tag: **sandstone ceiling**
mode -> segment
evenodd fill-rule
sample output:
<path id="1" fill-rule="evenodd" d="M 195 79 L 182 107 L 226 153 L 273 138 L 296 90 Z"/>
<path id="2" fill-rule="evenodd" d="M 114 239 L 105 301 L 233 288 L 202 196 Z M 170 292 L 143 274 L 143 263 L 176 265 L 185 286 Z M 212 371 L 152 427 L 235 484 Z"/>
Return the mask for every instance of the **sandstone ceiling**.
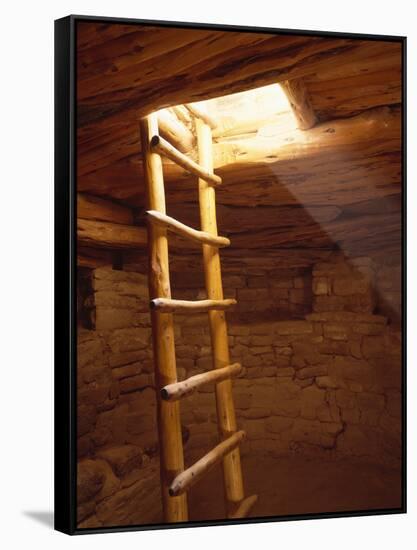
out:
<path id="1" fill-rule="evenodd" d="M 222 233 L 231 238 L 233 246 L 223 252 L 225 257 L 239 265 L 244 250 L 249 263 L 262 253 L 264 262 L 282 265 L 306 265 L 315 258 L 338 246 L 351 255 L 397 251 L 400 243 L 401 176 L 401 42 L 231 32 L 208 29 L 178 29 L 143 26 L 80 22 L 77 31 L 77 189 L 82 195 L 81 215 L 87 219 L 80 233 L 82 246 L 127 249 L 130 236 L 118 243 L 110 235 L 112 227 L 90 227 L 91 220 L 120 224 L 116 229 L 136 236 L 131 248 L 145 246 L 138 231 L 144 224 L 142 213 L 146 207 L 138 124 L 139 118 L 153 111 L 195 101 L 208 100 L 218 124 L 214 134 L 214 166 L 224 182 L 217 192 L 219 226 Z M 283 82 L 302 81 L 316 119 L 313 127 L 303 130 L 289 123 L 290 112 L 277 110 L 264 116 L 242 100 L 241 92 Z M 164 160 L 168 214 L 198 228 L 197 189 L 196 181 L 170 162 Z M 192 126 L 181 120 L 189 139 L 189 155 L 194 156 Z M 96 213 L 91 206 L 97 197 L 114 202 L 109 206 L 103 201 Z M 238 93 L 241 101 L 211 99 Z M 124 208 L 134 208 L 133 214 L 115 215 Z M 100 231 L 108 236 L 100 241 Z"/>

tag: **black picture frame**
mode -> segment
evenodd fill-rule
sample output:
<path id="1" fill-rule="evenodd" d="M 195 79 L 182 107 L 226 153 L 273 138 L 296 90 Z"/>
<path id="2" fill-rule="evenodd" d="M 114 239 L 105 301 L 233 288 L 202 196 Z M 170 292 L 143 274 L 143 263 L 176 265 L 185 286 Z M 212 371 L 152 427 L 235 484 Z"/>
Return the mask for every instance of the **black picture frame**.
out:
<path id="1" fill-rule="evenodd" d="M 406 396 L 407 385 L 406 372 L 406 299 L 407 295 L 406 280 L 406 136 L 407 132 L 406 123 L 407 102 L 406 91 L 406 37 L 304 30 L 194 23 L 76 15 L 71 15 L 55 21 L 55 388 L 55 529 L 71 535 L 82 534 L 221 525 L 343 517 L 406 513 L 407 491 Z M 191 29 L 209 29 L 225 31 L 254 32 L 265 32 L 273 34 L 299 35 L 399 42 L 402 47 L 402 288 L 402 500 L 400 508 L 269 517 L 232 520 L 190 522 L 174 524 L 135 525 L 80 529 L 76 525 L 76 336 L 77 332 L 76 311 L 76 214 L 76 120 L 77 116 L 76 93 L 76 39 L 77 23 L 84 21 L 136 25 L 147 25 Z"/>

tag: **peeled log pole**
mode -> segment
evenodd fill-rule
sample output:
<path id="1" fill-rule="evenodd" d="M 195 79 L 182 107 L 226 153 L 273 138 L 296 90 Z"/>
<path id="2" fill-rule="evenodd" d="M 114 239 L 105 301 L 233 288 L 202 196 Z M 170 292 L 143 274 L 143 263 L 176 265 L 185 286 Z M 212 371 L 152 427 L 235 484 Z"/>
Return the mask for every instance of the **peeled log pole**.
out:
<path id="1" fill-rule="evenodd" d="M 133 226 L 93 220 L 89 220 L 77 218 L 77 235 L 79 243 L 86 245 L 108 248 L 122 249 L 127 248 L 139 248 L 144 249 L 147 245 L 147 238 L 146 229 L 142 227 Z"/>
<path id="2" fill-rule="evenodd" d="M 183 123 L 179 121 L 177 117 L 167 109 L 163 109 L 157 112 L 158 120 L 159 132 L 182 153 L 187 153 L 193 149 L 195 141 L 194 135 L 192 133 Z"/>
<path id="3" fill-rule="evenodd" d="M 212 129 L 216 128 L 217 124 L 215 120 L 209 115 L 196 103 L 187 103 L 189 104 L 185 104 L 185 106 L 193 116 L 200 119 Z"/>
<path id="4" fill-rule="evenodd" d="M 313 127 L 316 123 L 317 119 L 311 104 L 308 91 L 303 79 L 296 79 L 292 80 L 287 80 L 281 83 L 282 88 L 286 95 L 291 105 L 294 114 L 297 120 L 299 129 L 305 130 Z"/>
<path id="5" fill-rule="evenodd" d="M 237 304 L 236 299 L 206 300 L 189 301 L 187 300 L 178 300 L 166 298 L 157 298 L 150 301 L 151 308 L 159 311 L 162 313 L 171 312 L 205 312 L 211 310 L 225 310 Z"/>
<path id="6" fill-rule="evenodd" d="M 238 431 L 218 445 L 198 461 L 192 466 L 177 476 L 172 483 L 169 489 L 169 494 L 172 496 L 177 496 L 182 494 L 188 490 L 192 486 L 201 479 L 203 475 L 209 472 L 219 461 L 236 448 L 246 435 L 244 431 Z"/>
<path id="7" fill-rule="evenodd" d="M 159 224 L 166 227 L 169 230 L 195 242 L 209 244 L 214 246 L 223 247 L 230 245 L 230 240 L 224 237 L 215 236 L 203 231 L 196 230 L 184 224 L 173 218 L 156 211 L 147 211 L 147 214 L 151 222 Z"/>
<path id="8" fill-rule="evenodd" d="M 203 179 L 209 183 L 216 185 L 220 185 L 222 181 L 220 177 L 209 171 L 204 169 L 188 157 L 177 150 L 168 142 L 159 136 L 157 135 L 152 137 L 151 143 L 151 147 L 153 151 L 168 158 L 192 174 Z"/>
<path id="9" fill-rule="evenodd" d="M 179 120 L 185 124 L 191 124 L 192 120 L 190 112 L 188 111 L 184 105 L 176 105 L 178 106 L 173 106 L 172 109 L 176 115 Z"/>
<path id="10" fill-rule="evenodd" d="M 188 516 L 186 495 L 172 498 L 169 494 L 169 487 L 173 477 L 184 470 L 184 462 L 179 402 L 168 403 L 160 398 L 160 390 L 164 385 L 176 382 L 177 378 L 173 318 L 170 314 L 162 315 L 156 310 L 152 310 L 151 314 L 154 358 L 155 364 L 155 382 L 157 390 L 157 412 L 160 453 L 160 468 L 162 499 L 164 518 L 165 522 L 176 522 L 187 521 Z M 143 157 L 145 164 L 146 183 L 148 195 L 148 208 L 165 213 L 166 209 L 162 164 L 160 156 L 152 151 L 150 147 L 150 140 L 158 131 L 157 115 L 153 114 L 142 120 L 140 124 Z M 169 273 L 167 231 L 165 227 L 149 224 L 148 228 L 149 244 L 149 294 L 151 299 L 159 296 L 169 299 L 171 295 Z"/>
<path id="11" fill-rule="evenodd" d="M 177 400 L 183 397 L 188 396 L 195 392 L 201 386 L 211 383 L 217 383 L 223 380 L 239 375 L 243 369 L 240 363 L 235 363 L 225 367 L 196 375 L 191 377 L 186 380 L 165 386 L 161 391 L 161 395 L 163 399 L 171 401 Z"/>
<path id="12" fill-rule="evenodd" d="M 235 449 L 224 457 L 223 464 L 223 474 L 225 491 L 226 507 L 228 512 L 233 504 L 240 501 L 244 498 L 244 492 L 239 449 Z M 230 359 L 226 318 L 223 311 L 209 311 L 209 319 L 214 366 L 215 370 L 230 365 Z M 216 385 L 216 404 L 219 432 L 223 438 L 237 430 L 236 416 L 234 406 L 231 379 L 226 379 Z M 203 259 L 207 294 L 209 299 L 216 300 L 223 300 L 223 291 L 219 250 L 209 245 L 203 245 Z M 202 179 L 199 179 L 199 205 L 201 225 L 201 229 L 217 236 L 215 188 Z M 196 119 L 197 140 L 199 160 L 202 166 L 209 171 L 213 171 L 213 149 L 211 128 L 200 119 Z"/>
<path id="13" fill-rule="evenodd" d="M 253 495 L 249 497 L 248 497 L 241 502 L 234 513 L 229 514 L 229 519 L 239 519 L 247 517 L 251 509 L 258 499 L 258 495 Z"/>

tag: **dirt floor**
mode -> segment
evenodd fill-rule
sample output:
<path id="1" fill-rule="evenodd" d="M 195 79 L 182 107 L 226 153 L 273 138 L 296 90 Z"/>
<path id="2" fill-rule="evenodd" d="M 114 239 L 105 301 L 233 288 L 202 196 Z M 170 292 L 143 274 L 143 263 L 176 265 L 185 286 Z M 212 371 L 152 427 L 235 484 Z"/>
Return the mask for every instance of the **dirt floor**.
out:
<path id="1" fill-rule="evenodd" d="M 308 459 L 299 456 L 280 458 L 256 458 L 252 457 L 242 459 L 246 495 L 258 494 L 258 501 L 251 511 L 250 517 L 259 517 L 314 513 L 397 508 L 401 506 L 401 470 L 389 468 L 385 466 L 344 460 L 328 461 L 317 459 Z M 222 471 L 217 468 L 189 492 L 189 506 L 190 520 L 210 520 L 224 518 Z"/>

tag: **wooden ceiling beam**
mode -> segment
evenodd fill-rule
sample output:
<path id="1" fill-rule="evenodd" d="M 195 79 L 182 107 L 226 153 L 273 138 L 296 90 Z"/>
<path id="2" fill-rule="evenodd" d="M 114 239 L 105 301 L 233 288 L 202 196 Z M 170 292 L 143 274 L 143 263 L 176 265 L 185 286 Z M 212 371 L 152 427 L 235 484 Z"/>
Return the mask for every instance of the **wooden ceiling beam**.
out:
<path id="1" fill-rule="evenodd" d="M 134 220 L 133 210 L 116 202 L 83 193 L 77 193 L 77 216 L 85 219 L 105 221 L 119 224 L 132 225 Z"/>
<path id="2" fill-rule="evenodd" d="M 78 241 L 81 245 L 93 247 L 114 249 L 137 248 L 142 249 L 147 246 L 147 235 L 146 228 L 130 225 L 126 225 L 94 220 L 89 220 L 77 217 L 77 233 Z"/>
<path id="3" fill-rule="evenodd" d="M 287 178 L 291 181 L 310 181 L 313 186 L 317 180 L 322 180 L 326 173 L 332 173 L 332 179 L 337 181 L 339 172 L 347 186 L 346 162 L 351 162 L 350 171 L 353 180 L 357 167 L 374 164 L 373 174 L 386 158 L 389 164 L 381 174 L 382 179 L 394 170 L 399 174 L 399 168 L 389 156 L 401 150 L 400 108 L 383 107 L 370 110 L 352 118 L 335 120 L 319 124 L 309 130 L 303 131 L 277 123 L 260 128 L 257 135 L 243 136 L 233 136 L 213 144 L 215 170 L 225 179 L 224 194 L 228 194 L 228 186 L 239 180 L 242 192 L 250 177 L 255 191 L 257 182 L 278 180 L 286 186 Z M 78 190 L 100 195 L 113 196 L 120 200 L 128 200 L 143 193 L 143 169 L 139 155 L 129 153 L 129 147 L 125 148 L 126 157 L 117 159 L 114 153 L 107 155 L 105 146 L 101 158 L 97 158 L 91 166 L 92 170 L 86 172 L 86 165 L 78 171 Z M 164 178 L 176 192 L 173 197 L 177 201 L 191 199 L 186 197 L 190 190 L 195 188 L 194 181 L 185 170 L 169 161 L 164 161 Z M 116 150 L 120 157 L 124 150 Z M 268 204 L 268 194 L 264 203 Z M 319 161 L 326 158 L 325 164 Z M 365 173 L 372 168 L 367 166 Z M 326 185 L 331 184 L 328 177 Z"/>
<path id="4" fill-rule="evenodd" d="M 163 109 L 158 112 L 158 121 L 159 131 L 162 137 L 164 138 L 181 152 L 186 153 L 190 152 L 195 147 L 195 137 L 191 130 L 182 122 L 177 117 L 173 111 L 169 109 Z"/>
<path id="5" fill-rule="evenodd" d="M 192 116 L 201 120 L 206 124 L 212 129 L 214 129 L 217 127 L 217 123 L 214 118 L 209 115 L 204 108 L 204 106 L 197 103 L 189 103 L 184 105 Z"/>
<path id="6" fill-rule="evenodd" d="M 312 106 L 307 88 L 303 79 L 294 79 L 292 80 L 287 80 L 281 83 L 282 88 L 287 96 L 293 112 L 298 124 L 298 129 L 305 130 L 312 128 L 318 121 Z"/>
<path id="7" fill-rule="evenodd" d="M 221 252 L 227 269 L 256 269 L 262 265 L 271 269 L 308 266 L 338 247 L 350 252 L 392 249 L 400 236 L 399 213 L 393 202 L 401 191 L 401 143 L 400 88 L 401 44 L 358 40 L 227 32 L 202 29 L 185 30 L 138 27 L 111 30 L 92 23 L 90 36 L 85 26 L 78 36 L 82 51 L 78 57 L 78 189 L 96 195 L 109 196 L 141 208 L 145 202 L 138 124 L 139 117 L 162 108 L 161 135 L 182 152 L 194 158 L 194 139 L 189 112 L 183 107 L 169 106 L 213 98 L 217 108 L 208 112 L 216 121 L 214 152 L 215 168 L 225 183 L 218 191 L 220 229 L 230 235 L 232 246 Z M 133 210 L 119 203 L 80 195 L 78 211 L 79 217 L 78 229 L 84 265 L 92 265 L 115 257 L 144 256 L 147 239 L 143 219 L 133 219 Z M 193 226 L 187 216 L 197 199 L 196 181 L 173 163 L 164 161 L 168 211 L 183 210 L 179 219 Z M 248 90 L 282 82 L 298 121 L 298 130 L 291 112 L 269 111 L 265 118 L 265 102 L 260 101 L 252 111 L 241 99 L 235 103 L 236 111 L 225 95 Z M 177 263 L 194 270 L 199 251 L 173 235 L 170 239 L 174 270 Z M 386 210 L 374 207 L 377 197 L 387 202 Z M 241 120 L 243 112 L 250 112 L 249 120 Z M 96 249 L 98 257 L 88 253 Z"/>
<path id="8" fill-rule="evenodd" d="M 145 225 L 139 225 L 116 223 L 91 218 L 89 219 L 83 218 L 77 215 L 77 237 L 79 245 L 82 247 L 114 250 L 112 251 L 131 249 L 144 251 L 147 247 L 147 229 Z M 201 247 L 201 243 L 197 243 L 190 240 L 179 235 L 174 234 L 170 235 L 169 242 L 170 249 L 177 251 L 189 251 L 193 252 L 198 251 Z"/>
<path id="9" fill-rule="evenodd" d="M 94 62 L 90 68 L 93 76 L 79 82 L 78 96 L 80 104 L 79 113 L 79 124 L 84 125 L 106 119 L 106 125 L 121 119 L 138 118 L 163 107 L 207 99 L 287 80 L 304 77 L 320 71 L 322 67 L 349 66 L 359 59 L 387 55 L 387 49 L 376 42 L 368 41 L 297 36 L 275 36 L 264 34 L 206 33 L 202 33 L 202 39 L 193 44 L 152 59 L 152 71 L 148 71 L 150 59 L 144 60 L 142 51 L 127 58 L 128 66 L 119 70 L 110 67 L 108 71 L 94 75 Z M 400 52 L 400 44 L 394 44 L 387 47 Z"/>
<path id="10" fill-rule="evenodd" d="M 96 269 L 96 268 L 104 266 L 112 266 L 114 262 L 114 255 L 113 251 L 107 250 L 103 248 L 101 249 L 81 246 L 77 246 L 77 267 L 82 268 Z"/>
<path id="11" fill-rule="evenodd" d="M 230 139 L 213 143 L 214 166 L 216 170 L 230 168 L 234 165 L 269 164 L 274 163 L 279 174 L 279 163 L 285 161 L 296 161 L 306 158 L 321 156 L 348 154 L 353 151 L 359 150 L 363 157 L 367 154 L 382 154 L 386 151 L 399 150 L 401 145 L 400 110 L 395 108 L 384 107 L 370 110 L 355 117 L 322 123 L 307 131 L 272 125 L 260 129 L 255 137 Z"/>
<path id="12" fill-rule="evenodd" d="M 192 123 L 192 117 L 190 113 L 187 108 L 183 105 L 177 105 L 172 107 L 172 108 L 176 115 L 178 119 L 184 123 L 184 124 L 189 125 Z"/>
<path id="13" fill-rule="evenodd" d="M 180 97 L 188 94 L 181 84 L 189 84 L 191 74 L 203 74 L 209 67 L 221 65 L 239 56 L 239 52 L 265 52 L 268 48 L 266 44 L 278 46 L 282 48 L 292 43 L 299 43 L 306 40 L 300 37 L 278 37 L 262 33 L 223 32 L 194 30 L 179 32 L 174 28 L 170 39 L 166 34 L 166 30 L 160 28 L 161 33 L 155 32 L 154 28 L 142 32 L 143 40 L 137 40 L 123 58 L 114 59 L 114 49 L 109 48 L 109 53 L 104 54 L 106 58 L 112 57 L 113 63 L 100 73 L 95 71 L 95 62 L 90 65 L 88 73 L 84 72 L 79 80 L 79 99 L 83 101 L 92 98 L 97 102 L 105 98 L 108 92 L 120 92 L 119 98 L 138 98 L 137 92 L 143 83 L 152 85 L 154 98 L 148 96 L 141 99 L 152 103 L 166 91 Z M 210 81 L 202 82 L 194 80 L 195 90 L 189 100 L 162 103 L 159 108 L 191 101 L 198 101 L 206 97 L 198 97 L 198 92 L 210 85 Z M 104 59 L 97 59 L 98 64 L 102 64 Z M 160 87 L 159 82 L 168 84 Z M 134 51 L 139 45 L 140 51 Z M 154 42 L 151 46 L 150 41 Z"/>
<path id="14" fill-rule="evenodd" d="M 330 156 L 325 163 L 322 157 L 308 159 L 283 161 L 277 165 L 273 164 L 264 165 L 260 164 L 244 165 L 220 172 L 225 182 L 219 190 L 217 198 L 220 204 L 236 207 L 244 207 L 261 205 L 270 206 L 301 206 L 306 205 L 310 208 L 326 205 L 340 207 L 378 198 L 398 195 L 401 191 L 401 152 L 400 150 L 363 159 L 359 153 L 355 154 L 348 152 L 341 157 Z M 78 179 L 78 188 L 97 194 L 111 195 L 136 207 L 143 208 L 146 200 L 143 184 L 142 164 L 132 159 L 126 159 L 114 166 L 106 168 Z M 197 201 L 197 195 L 195 178 L 189 177 L 173 179 L 166 176 L 168 210 L 175 205 L 184 205 Z M 180 213 L 173 213 L 178 217 Z"/>

